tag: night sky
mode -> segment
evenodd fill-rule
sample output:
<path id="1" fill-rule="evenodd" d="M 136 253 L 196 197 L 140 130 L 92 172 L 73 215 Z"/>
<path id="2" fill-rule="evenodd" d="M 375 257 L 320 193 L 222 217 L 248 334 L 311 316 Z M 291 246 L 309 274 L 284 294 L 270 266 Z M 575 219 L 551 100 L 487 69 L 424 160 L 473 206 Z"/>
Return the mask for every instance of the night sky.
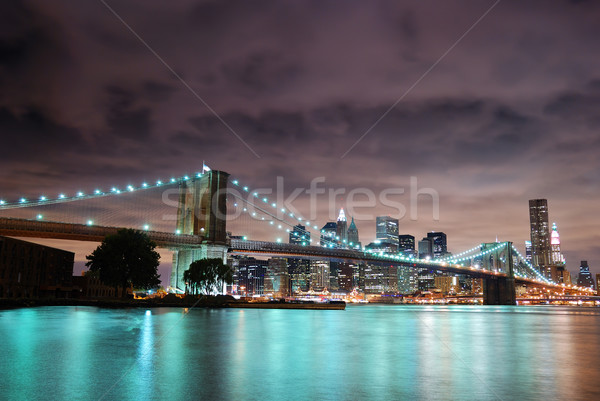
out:
<path id="1" fill-rule="evenodd" d="M 0 200 L 119 185 L 200 171 L 203 159 L 212 169 L 224 170 L 255 187 L 274 188 L 277 175 L 285 178 L 285 193 L 309 186 L 314 177 L 326 177 L 321 187 L 346 190 L 366 188 L 378 194 L 389 188 L 409 188 L 410 177 L 417 177 L 419 187 L 433 188 L 440 195 L 440 220 L 434 220 L 430 198 L 420 197 L 418 219 L 410 219 L 409 213 L 400 220 L 400 231 L 420 238 L 433 229 L 448 233 L 449 250 L 457 253 L 483 241 L 510 240 L 522 251 L 529 236 L 528 198 L 548 198 L 551 223 L 557 222 L 569 271 L 576 273 L 580 260 L 589 260 L 592 272 L 600 272 L 600 22 L 600 1 L 403 1 L 312 1 L 287 3 L 259 1 L 91 1 L 3 1 L 0 6 Z M 323 197 L 316 210 L 319 226 L 334 218 L 338 207 L 352 208 L 343 195 L 331 203 Z M 356 222 L 364 245 L 374 238 L 375 222 L 365 219 Z M 399 213 L 379 203 L 360 212 L 371 216 Z M 308 216 L 308 197 L 302 196 L 294 204 Z M 398 197 L 410 212 L 408 195 Z"/>

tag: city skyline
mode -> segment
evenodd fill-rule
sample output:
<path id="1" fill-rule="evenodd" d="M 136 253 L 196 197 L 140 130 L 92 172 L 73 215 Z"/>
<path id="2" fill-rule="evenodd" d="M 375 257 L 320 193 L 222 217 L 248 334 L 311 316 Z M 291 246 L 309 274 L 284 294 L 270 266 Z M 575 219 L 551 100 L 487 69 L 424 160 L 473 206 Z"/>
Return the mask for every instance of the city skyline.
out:
<path id="1" fill-rule="evenodd" d="M 165 6 L 150 2 L 112 5 L 114 11 L 233 129 L 233 134 L 104 4 L 28 3 L 2 4 L 2 97 L 0 101 L 0 128 L 7 144 L 1 152 L 0 198 L 13 199 L 55 191 L 73 192 L 186 173 L 204 160 L 211 168 L 227 171 L 257 187 L 275 188 L 276 176 L 286 177 L 286 194 L 297 188 L 307 188 L 313 178 L 323 176 L 331 188 L 368 188 L 378 194 L 389 188 L 409 188 L 410 177 L 418 177 L 420 187 L 433 188 L 440 196 L 440 221 L 432 219 L 430 201 L 424 198 L 418 220 L 399 218 L 399 232 L 420 238 L 431 230 L 447 233 L 449 250 L 459 252 L 483 241 L 511 240 L 520 250 L 529 236 L 527 201 L 539 198 L 549 199 L 549 222 L 558 224 L 568 271 L 576 272 L 581 260 L 588 260 L 592 273 L 600 272 L 599 220 L 596 199 L 600 181 L 597 154 L 600 147 L 597 110 L 600 103 L 600 62 L 597 58 L 600 6 L 592 2 L 553 2 L 526 4 L 498 3 L 478 24 L 472 25 L 494 4 L 412 5 L 378 2 L 370 4 L 348 3 L 342 10 L 331 3 L 282 6 L 267 2 L 257 6 L 186 2 Z M 472 26 L 472 30 L 355 146 L 356 141 Z M 375 225 L 356 219 L 362 242 L 375 237 Z M 319 226 L 335 219 L 327 215 L 330 205 L 317 206 Z M 392 209 L 377 204 L 371 215 L 395 217 Z M 306 198 L 298 198 L 299 211 L 311 207 Z"/>

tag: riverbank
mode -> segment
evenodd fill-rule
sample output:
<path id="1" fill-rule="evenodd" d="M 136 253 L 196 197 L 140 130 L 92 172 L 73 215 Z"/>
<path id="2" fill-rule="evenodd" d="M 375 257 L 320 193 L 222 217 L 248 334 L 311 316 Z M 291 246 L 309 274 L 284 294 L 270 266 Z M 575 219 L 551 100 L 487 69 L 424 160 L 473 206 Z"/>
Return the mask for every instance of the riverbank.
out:
<path id="1" fill-rule="evenodd" d="M 132 299 L 69 299 L 0 299 L 0 309 L 8 309 L 28 307 L 51 306 L 92 306 L 106 308 L 142 308 L 165 307 L 186 307 L 223 308 L 233 303 L 240 302 L 234 298 L 226 295 L 218 295 L 216 296 L 188 296 L 181 298 L 174 296 L 166 296 L 162 298 Z"/>
<path id="2" fill-rule="evenodd" d="M 241 308 L 264 309 L 314 309 L 318 310 L 337 309 L 345 309 L 346 304 L 343 302 L 321 303 L 299 302 L 249 302 L 236 299 L 228 295 L 206 296 L 192 296 L 180 297 L 173 295 L 169 295 L 162 298 L 132 299 L 0 299 L 0 309 L 7 309 L 49 306 L 89 306 L 105 308 L 153 308 L 157 307 L 212 308 Z"/>

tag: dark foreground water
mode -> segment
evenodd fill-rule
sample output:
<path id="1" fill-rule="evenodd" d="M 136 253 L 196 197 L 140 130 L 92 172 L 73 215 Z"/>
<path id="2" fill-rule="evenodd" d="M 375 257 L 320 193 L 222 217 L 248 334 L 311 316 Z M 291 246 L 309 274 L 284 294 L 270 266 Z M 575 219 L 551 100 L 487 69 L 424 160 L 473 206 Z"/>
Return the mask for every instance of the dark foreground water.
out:
<path id="1" fill-rule="evenodd" d="M 72 400 L 76 399 L 251 400 L 391 400 L 437 399 L 452 400 L 596 400 L 600 399 L 600 309 L 554 307 L 409 306 L 349 306 L 345 311 L 200 309 L 184 314 L 181 309 L 115 310 L 86 307 L 46 307 L 0 311 L 0 399 L 22 400 L 47 399 Z"/>

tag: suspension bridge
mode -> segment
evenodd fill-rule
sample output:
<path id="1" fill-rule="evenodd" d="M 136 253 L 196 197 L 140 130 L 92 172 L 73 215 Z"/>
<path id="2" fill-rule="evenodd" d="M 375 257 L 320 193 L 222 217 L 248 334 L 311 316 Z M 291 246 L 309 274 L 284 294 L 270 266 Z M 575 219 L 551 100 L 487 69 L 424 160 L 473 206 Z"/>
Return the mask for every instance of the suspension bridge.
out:
<path id="1" fill-rule="evenodd" d="M 35 198 L 22 197 L 15 200 L 0 199 L 0 235 L 6 236 L 100 242 L 108 235 L 116 233 L 120 228 L 134 228 L 142 230 L 160 247 L 172 250 L 174 255 L 170 286 L 183 289 L 183 273 L 194 260 L 207 257 L 226 258 L 230 254 L 341 261 L 360 263 L 388 264 L 416 269 L 424 269 L 479 278 L 483 281 L 484 304 L 515 304 L 515 285 L 523 285 L 564 291 L 565 285 L 552 282 L 526 260 L 510 242 L 482 243 L 467 251 L 443 259 L 425 260 L 398 254 L 347 249 L 333 240 L 321 237 L 318 225 L 253 190 L 225 172 L 202 168 L 202 172 L 153 182 L 94 190 L 89 192 L 78 191 L 71 194 L 60 193 L 55 196 L 40 195 Z M 240 214 L 252 223 L 243 230 L 250 231 L 254 225 L 264 225 L 268 231 L 279 231 L 283 234 L 299 229 L 298 224 L 303 224 L 307 238 L 320 238 L 318 247 L 312 239 L 305 244 L 250 240 L 245 236 L 229 235 L 228 223 L 240 230 Z M 164 212 L 165 205 L 171 207 L 170 211 Z"/>

